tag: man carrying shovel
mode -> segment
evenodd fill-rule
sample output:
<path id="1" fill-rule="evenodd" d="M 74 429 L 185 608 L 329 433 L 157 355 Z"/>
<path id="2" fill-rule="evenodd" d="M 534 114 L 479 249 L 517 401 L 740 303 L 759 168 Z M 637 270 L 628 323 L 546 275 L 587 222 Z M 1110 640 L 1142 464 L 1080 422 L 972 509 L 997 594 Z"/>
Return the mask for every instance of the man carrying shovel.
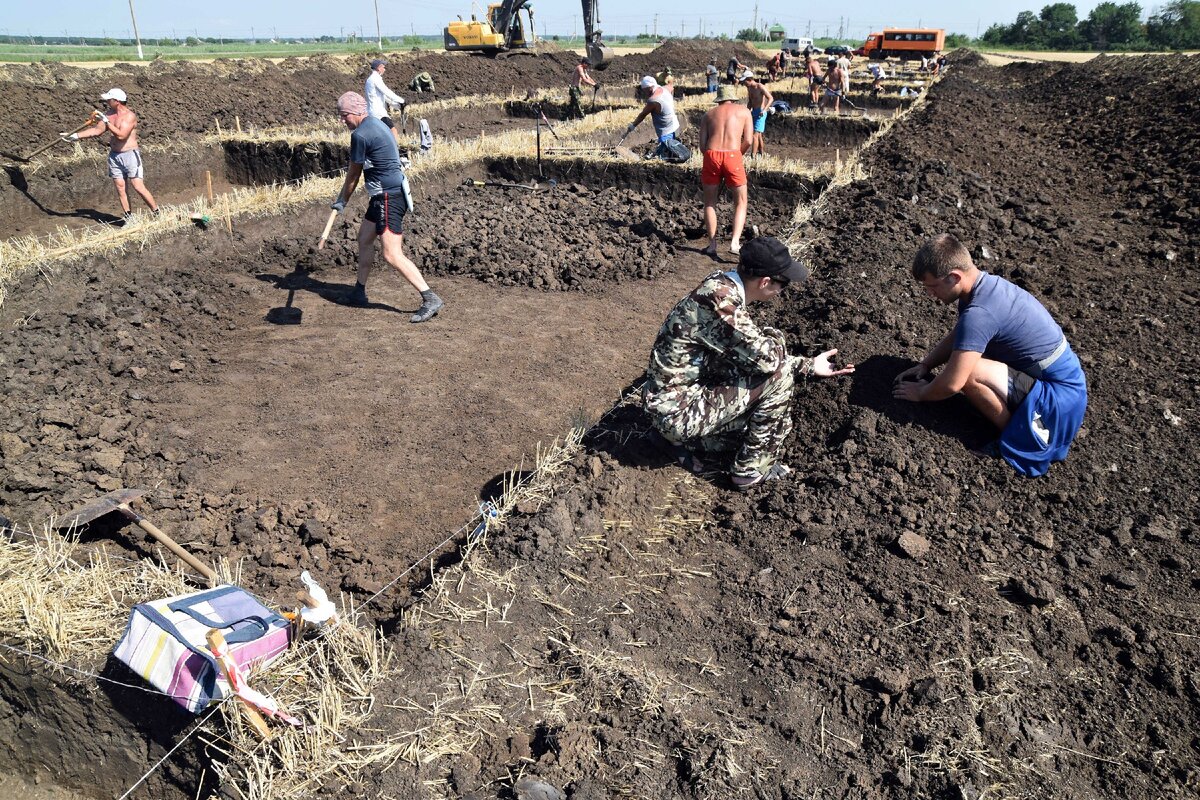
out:
<path id="1" fill-rule="evenodd" d="M 154 198 L 143 182 L 143 164 L 139 148 L 136 130 L 138 122 L 136 114 L 127 107 L 127 94 L 119 88 L 113 88 L 99 97 L 107 103 L 107 113 L 98 114 L 98 123 L 83 130 L 63 137 L 67 141 L 78 141 L 82 139 L 98 137 L 107 132 L 112 134 L 108 164 L 109 175 L 112 179 L 126 220 L 132 216 L 126 189 L 126 181 L 130 184 L 154 214 L 158 214 L 158 207 Z"/>
<path id="2" fill-rule="evenodd" d="M 365 306 L 368 302 L 365 288 L 374 260 L 373 246 L 376 239 L 381 238 L 384 259 L 402 275 L 421 295 L 422 304 L 409 320 L 414 324 L 432 319 L 444 305 L 443 300 L 431 290 L 417 267 L 403 252 L 403 217 L 411 208 L 411 197 L 400 162 L 398 147 L 391 132 L 384 123 L 368 114 L 366 98 L 354 92 L 347 92 L 338 99 L 337 108 L 340 118 L 351 132 L 350 163 L 342 190 L 331 207 L 341 214 L 364 172 L 370 201 L 358 235 L 359 246 L 357 283 L 345 301 L 350 305 Z"/>

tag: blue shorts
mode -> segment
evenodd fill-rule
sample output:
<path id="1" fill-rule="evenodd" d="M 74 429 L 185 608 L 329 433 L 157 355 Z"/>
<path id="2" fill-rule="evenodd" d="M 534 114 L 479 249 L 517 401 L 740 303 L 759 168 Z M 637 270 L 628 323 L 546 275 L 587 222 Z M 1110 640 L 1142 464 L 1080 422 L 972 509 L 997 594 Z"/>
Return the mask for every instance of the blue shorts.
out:
<path id="1" fill-rule="evenodd" d="M 753 128 L 755 133 L 765 133 L 766 119 L 767 115 L 763 109 L 751 109 L 751 113 L 753 122 Z"/>

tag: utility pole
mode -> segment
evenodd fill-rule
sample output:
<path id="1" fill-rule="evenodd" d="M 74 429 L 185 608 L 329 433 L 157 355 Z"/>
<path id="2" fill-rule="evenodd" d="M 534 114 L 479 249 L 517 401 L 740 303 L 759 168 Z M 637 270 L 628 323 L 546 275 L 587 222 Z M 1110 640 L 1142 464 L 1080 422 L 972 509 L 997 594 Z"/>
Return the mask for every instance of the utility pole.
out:
<path id="1" fill-rule="evenodd" d="M 142 45 L 140 41 L 140 36 L 137 29 L 136 17 L 134 11 L 133 0 L 129 0 L 129 6 L 130 10 L 134 36 L 137 44 L 138 60 L 144 60 L 144 57 Z"/>
<path id="2" fill-rule="evenodd" d="M 686 32 L 685 34 L 686 26 L 686 22 L 683 20 L 681 20 L 680 38 L 686 38 Z"/>
<path id="3" fill-rule="evenodd" d="M 811 38 L 812 34 L 811 20 L 807 20 L 806 37 Z"/>
<path id="4" fill-rule="evenodd" d="M 374 0 L 374 6 L 377 29 L 377 44 L 381 52 L 383 48 L 379 15 L 378 0 Z"/>
<path id="5" fill-rule="evenodd" d="M 255 30 L 253 26 L 251 28 L 251 42 L 252 44 L 256 44 Z"/>
<path id="6" fill-rule="evenodd" d="M 659 39 L 658 38 L 658 15 L 657 12 L 654 16 L 654 30 L 653 35 L 655 40 Z"/>
<path id="7" fill-rule="evenodd" d="M 752 26 L 755 31 L 759 30 L 758 29 L 758 4 L 756 3 L 754 10 L 754 21 Z"/>

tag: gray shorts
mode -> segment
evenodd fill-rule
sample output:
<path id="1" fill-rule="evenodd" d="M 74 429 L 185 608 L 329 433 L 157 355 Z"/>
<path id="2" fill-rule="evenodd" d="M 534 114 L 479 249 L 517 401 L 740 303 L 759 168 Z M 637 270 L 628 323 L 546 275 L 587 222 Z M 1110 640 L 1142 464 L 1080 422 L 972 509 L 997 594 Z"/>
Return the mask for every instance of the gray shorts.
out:
<path id="1" fill-rule="evenodd" d="M 1008 368 L 1007 397 L 1006 404 L 1009 411 L 1015 411 L 1023 402 L 1032 388 L 1035 381 L 1033 377 L 1010 366 Z"/>
<path id="2" fill-rule="evenodd" d="M 139 148 L 134 150 L 116 153 L 110 152 L 108 160 L 109 177 L 116 179 L 143 179 L 143 164 Z"/>

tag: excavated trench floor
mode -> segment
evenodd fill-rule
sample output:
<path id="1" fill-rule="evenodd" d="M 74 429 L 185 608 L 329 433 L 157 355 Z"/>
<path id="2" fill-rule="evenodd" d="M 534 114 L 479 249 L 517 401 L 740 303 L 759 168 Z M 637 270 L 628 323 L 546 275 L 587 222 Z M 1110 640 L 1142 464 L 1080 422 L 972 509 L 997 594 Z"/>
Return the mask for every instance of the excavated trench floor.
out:
<path id="1" fill-rule="evenodd" d="M 321 204 L 271 218 L 236 223 L 233 237 L 222 230 L 190 231 L 137 252 L 98 258 L 16 287 L 0 313 L 0 364 L 12 389 L 2 401 L 6 432 L 22 443 L 7 451 L 0 505 L 13 518 L 32 525 L 117 486 L 155 486 L 145 505 L 153 520 L 203 558 L 242 558 L 244 582 L 269 600 L 287 601 L 297 571 L 311 569 L 334 590 L 367 597 L 469 519 L 485 487 L 583 416 L 593 419 L 639 376 L 655 333 L 668 308 L 710 271 L 735 266 L 727 250 L 730 204 L 721 202 L 723 254 L 715 261 L 704 256 L 698 171 L 663 164 L 550 159 L 489 159 L 415 181 L 417 212 L 406 219 L 406 250 L 448 304 L 435 321 L 416 327 L 407 321 L 419 298 L 394 272 L 380 265 L 371 280 L 369 308 L 349 308 L 340 302 L 354 280 L 354 237 L 365 203 L 357 197 L 322 252 L 313 247 L 327 211 Z M 189 723 L 168 704 L 118 687 L 101 693 L 62 684 L 25 664 L 0 665 L 0 767 L 94 798 L 120 795 Z M 345 156 L 337 146 L 229 143 L 175 169 L 176 182 L 160 181 L 161 196 L 198 190 L 206 168 L 217 176 L 216 187 L 269 183 L 337 169 Z M 785 232 L 797 204 L 817 198 L 828 179 L 761 172 L 752 176 L 749 221 L 766 233 Z M 207 756 L 197 746 L 149 781 L 141 797 L 195 797 Z M 135 557 L 147 547 L 127 529 L 93 526 L 88 544 Z M 424 582 L 419 576 L 392 589 L 372 616 L 392 619 Z M 303 311 L 301 325 L 273 325 L 271 311 L 289 303 Z M 323 541 L 306 540 L 299 527 L 313 515 L 328 529 Z M 505 183 L 538 181 L 539 190 L 461 184 L 466 178 Z M 137 681 L 112 660 L 90 665 L 119 680 Z M 38 180 L 71 193 L 63 174 L 38 173 Z M 56 424 L 43 423 L 46 407 L 55 409 Z"/>

